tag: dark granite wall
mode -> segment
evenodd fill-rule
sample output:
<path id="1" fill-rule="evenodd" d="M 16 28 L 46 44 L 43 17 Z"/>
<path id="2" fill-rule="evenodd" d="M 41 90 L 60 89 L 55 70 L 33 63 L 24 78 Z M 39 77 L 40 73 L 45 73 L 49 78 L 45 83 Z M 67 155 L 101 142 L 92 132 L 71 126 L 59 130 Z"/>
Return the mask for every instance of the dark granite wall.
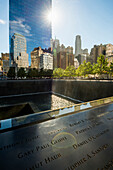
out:
<path id="1" fill-rule="evenodd" d="M 0 96 L 15 95 L 29 93 L 43 92 L 47 92 L 52 90 L 52 81 L 48 79 L 49 80 L 16 80 L 0 81 Z"/>
<path id="2" fill-rule="evenodd" d="M 113 96 L 113 82 L 107 81 L 83 81 L 67 80 L 53 80 L 52 85 L 52 91 L 53 91 L 57 93 L 63 94 L 63 95 L 71 97 L 75 99 L 77 99 L 83 101 L 89 101 L 98 99 L 108 97 Z"/>
<path id="3" fill-rule="evenodd" d="M 4 81 L 0 81 L 0 96 L 15 95 L 29 93 L 46 92 L 51 91 L 62 94 L 69 97 L 83 101 L 89 101 L 107 97 L 113 96 L 113 82 L 106 81 L 84 81 L 66 80 L 49 80 L 44 79 L 46 80 L 16 80 L 18 81 L 12 80 Z"/>

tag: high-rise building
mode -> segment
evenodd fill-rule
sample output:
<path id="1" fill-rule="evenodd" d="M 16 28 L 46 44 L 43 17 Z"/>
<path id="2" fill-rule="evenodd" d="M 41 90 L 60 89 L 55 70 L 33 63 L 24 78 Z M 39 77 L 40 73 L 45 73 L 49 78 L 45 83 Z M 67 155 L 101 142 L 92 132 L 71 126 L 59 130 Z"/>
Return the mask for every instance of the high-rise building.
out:
<path id="1" fill-rule="evenodd" d="M 10 46 L 9 49 L 11 49 L 11 45 L 12 45 L 11 39 L 15 32 L 16 33 L 24 36 L 25 38 L 21 38 L 21 47 L 25 49 L 25 47 L 22 43 L 24 43 L 25 39 L 26 39 L 26 52 L 29 56 L 29 63 L 31 62 L 31 58 L 30 56 L 31 52 L 35 47 L 48 48 L 50 47 L 50 41 L 52 37 L 52 30 L 51 23 L 48 19 L 48 16 L 52 8 L 52 0 L 9 0 L 9 42 Z M 10 55 L 11 60 L 13 57 L 11 56 L 17 57 L 17 56 L 16 52 L 18 53 L 18 51 L 16 51 L 15 53 L 14 51 L 14 55 Z M 19 45 L 20 47 L 20 42 Z"/>
<path id="2" fill-rule="evenodd" d="M 111 44 L 107 44 L 106 47 L 106 57 L 113 56 L 113 45 Z"/>
<path id="3" fill-rule="evenodd" d="M 79 35 L 76 36 L 75 45 L 75 56 L 79 56 L 77 55 L 81 54 L 81 36 Z"/>
<path id="4" fill-rule="evenodd" d="M 51 47 L 54 52 L 54 49 L 56 49 L 58 53 L 60 49 L 60 44 L 59 40 L 55 38 L 56 39 L 51 39 Z"/>
<path id="5" fill-rule="evenodd" d="M 85 49 L 81 49 L 81 54 L 85 54 L 88 55 L 88 49 L 87 48 Z"/>
<path id="6" fill-rule="evenodd" d="M 60 48 L 60 52 L 57 53 L 57 68 L 67 69 L 65 68 L 70 65 L 70 66 L 73 65 L 74 65 L 74 61 L 73 48 L 69 46 L 66 48 L 64 48 L 66 47 L 62 44 Z"/>
<path id="7" fill-rule="evenodd" d="M 113 45 L 111 44 L 107 44 L 106 47 L 106 58 L 108 62 L 108 64 L 109 66 L 112 61 L 113 63 Z"/>
<path id="8" fill-rule="evenodd" d="M 41 69 L 41 68 L 45 69 L 49 69 L 53 70 L 53 54 L 51 54 L 51 49 L 50 48 L 48 49 L 43 49 L 40 47 L 36 48 L 34 48 L 34 49 L 31 53 L 31 68 Z"/>
<path id="9" fill-rule="evenodd" d="M 68 46 L 67 48 L 62 44 L 61 46 L 59 40 L 55 38 L 56 39 L 51 39 L 51 46 L 53 53 L 53 69 L 58 68 L 66 69 L 66 67 L 70 65 L 74 65 L 74 58 L 73 51 L 73 47 Z"/>
<path id="10" fill-rule="evenodd" d="M 9 60 L 9 53 L 1 53 L 1 59 L 4 60 Z"/>
<path id="11" fill-rule="evenodd" d="M 40 65 L 40 57 L 43 53 L 43 49 L 42 51 L 41 47 L 37 47 L 39 48 L 34 48 L 34 49 L 31 53 L 31 68 L 34 68 L 39 69 Z"/>
<path id="12" fill-rule="evenodd" d="M 16 33 L 15 32 L 11 39 L 11 55 L 10 53 L 11 58 L 10 59 L 12 64 L 15 62 L 16 63 L 18 67 L 23 67 L 27 68 L 29 65 L 28 58 L 28 54 L 25 52 L 27 51 L 26 48 L 26 39 L 23 35 Z"/>
<path id="13" fill-rule="evenodd" d="M 92 57 L 93 63 L 97 63 L 97 59 L 101 54 L 105 55 L 106 53 L 106 45 L 99 44 L 101 45 L 94 45 L 94 46 L 91 50 L 90 55 L 91 59 Z"/>
<path id="14" fill-rule="evenodd" d="M 60 44 L 59 40 L 55 38 L 56 39 L 51 39 L 51 47 L 53 54 L 53 67 L 54 69 L 58 67 L 58 64 L 57 57 L 58 59 L 57 55 L 60 51 Z"/>
<path id="15" fill-rule="evenodd" d="M 9 65 L 10 67 L 9 62 L 9 53 L 1 53 L 1 61 L 3 72 L 4 73 L 8 73 L 9 69 Z"/>
<path id="16" fill-rule="evenodd" d="M 9 53 L 1 53 L 0 64 L 0 73 L 2 70 L 3 73 L 7 73 L 9 70 Z"/>

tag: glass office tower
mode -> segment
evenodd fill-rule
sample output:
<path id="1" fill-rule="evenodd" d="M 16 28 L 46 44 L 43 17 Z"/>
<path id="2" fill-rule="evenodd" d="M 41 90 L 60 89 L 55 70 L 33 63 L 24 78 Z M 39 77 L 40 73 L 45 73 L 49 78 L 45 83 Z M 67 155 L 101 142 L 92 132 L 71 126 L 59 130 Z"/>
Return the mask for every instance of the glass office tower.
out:
<path id="1" fill-rule="evenodd" d="M 40 46 L 42 48 L 49 48 L 50 46 L 50 40 L 52 36 L 52 31 L 51 22 L 47 19 L 48 15 L 52 8 L 52 0 L 9 0 L 9 41 L 10 47 L 8 48 L 12 51 L 9 51 L 12 53 L 14 49 L 11 49 L 11 39 L 14 35 L 15 34 L 20 34 L 20 35 L 25 37 L 26 41 L 26 53 L 28 53 L 29 57 L 29 62 L 30 60 L 30 54 L 33 49 Z M 12 59 L 14 57 L 13 55 Z"/>

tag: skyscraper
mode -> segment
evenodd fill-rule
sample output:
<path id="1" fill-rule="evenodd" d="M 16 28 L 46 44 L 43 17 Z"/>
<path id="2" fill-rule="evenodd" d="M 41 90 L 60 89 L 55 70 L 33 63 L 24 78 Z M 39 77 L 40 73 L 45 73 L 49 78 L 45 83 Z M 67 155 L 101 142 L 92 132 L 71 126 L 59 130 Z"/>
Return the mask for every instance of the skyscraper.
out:
<path id="1" fill-rule="evenodd" d="M 20 34 L 24 36 L 26 40 L 26 52 L 28 53 L 29 57 L 29 62 L 31 62 L 31 59 L 30 54 L 33 49 L 40 46 L 42 48 L 49 48 L 50 46 L 50 40 L 52 36 L 51 22 L 48 20 L 48 16 L 51 10 L 52 6 L 52 0 L 9 0 L 9 38 L 10 50 L 11 48 L 11 43 L 12 45 L 11 39 L 14 34 L 15 33 Z M 18 56 L 17 55 L 15 51 L 14 58 Z M 22 41 L 24 41 L 23 38 Z"/>
<path id="2" fill-rule="evenodd" d="M 53 52 L 54 56 L 53 54 L 54 58 L 53 56 L 53 67 L 54 69 L 57 68 L 58 61 L 57 60 L 57 53 L 60 52 L 60 43 L 58 39 L 57 40 L 55 36 L 55 39 L 51 39 L 51 48 Z"/>
<path id="3" fill-rule="evenodd" d="M 81 54 L 81 36 L 79 35 L 76 36 L 75 45 L 75 56 L 79 56 L 77 55 Z"/>
<path id="4" fill-rule="evenodd" d="M 74 65 L 74 61 L 73 48 L 69 46 L 66 48 L 65 47 L 63 44 L 60 46 L 60 52 L 57 53 L 57 68 L 67 69 L 65 68 L 68 66 Z"/>
<path id="5" fill-rule="evenodd" d="M 14 61 L 17 57 L 17 55 L 18 57 L 21 52 L 26 52 L 26 40 L 24 36 L 20 34 L 14 33 L 14 34 L 11 39 L 11 50 L 12 58 Z"/>
<path id="6" fill-rule="evenodd" d="M 10 59 L 12 64 L 14 62 L 18 64 L 18 67 L 28 67 L 29 65 L 28 58 L 28 54 L 26 52 L 26 39 L 23 35 L 16 33 L 15 32 L 11 39 L 11 55 L 10 53 L 11 58 Z"/>

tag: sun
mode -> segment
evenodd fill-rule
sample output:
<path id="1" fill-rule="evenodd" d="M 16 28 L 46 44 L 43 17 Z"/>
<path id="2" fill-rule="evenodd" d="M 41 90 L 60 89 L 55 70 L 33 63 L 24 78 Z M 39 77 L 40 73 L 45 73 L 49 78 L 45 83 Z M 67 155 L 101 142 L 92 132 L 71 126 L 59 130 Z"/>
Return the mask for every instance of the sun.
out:
<path id="1" fill-rule="evenodd" d="M 48 9 L 45 13 L 44 11 L 44 14 L 43 17 L 44 15 L 44 19 L 48 25 L 49 23 L 53 25 L 51 26 L 57 26 L 59 22 L 59 17 L 60 19 L 58 10 L 54 9 L 55 10 L 51 9 L 49 11 Z"/>
<path id="2" fill-rule="evenodd" d="M 48 22 L 52 22 L 53 20 L 53 18 L 52 11 L 49 11 L 47 15 L 47 18 Z"/>

